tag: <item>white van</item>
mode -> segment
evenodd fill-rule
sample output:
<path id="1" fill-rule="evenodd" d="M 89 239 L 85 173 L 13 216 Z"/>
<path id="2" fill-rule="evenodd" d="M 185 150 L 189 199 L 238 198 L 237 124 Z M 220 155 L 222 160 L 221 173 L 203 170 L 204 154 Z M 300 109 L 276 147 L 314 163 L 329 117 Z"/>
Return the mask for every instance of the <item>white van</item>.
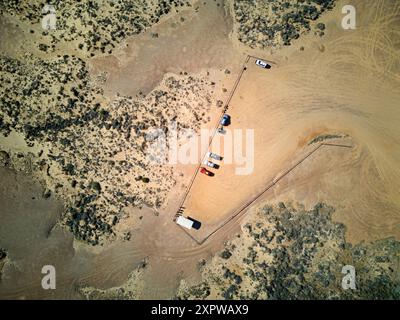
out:
<path id="1" fill-rule="evenodd" d="M 181 215 L 179 215 L 178 217 L 177 215 L 175 222 L 179 225 L 188 229 L 192 229 L 193 225 L 194 222 L 191 220 Z"/>
<path id="2" fill-rule="evenodd" d="M 188 229 L 192 229 L 192 228 L 196 230 L 200 229 L 202 223 L 190 217 L 185 217 L 180 214 L 177 214 L 174 219 L 175 222 L 179 225 L 183 227 Z"/>

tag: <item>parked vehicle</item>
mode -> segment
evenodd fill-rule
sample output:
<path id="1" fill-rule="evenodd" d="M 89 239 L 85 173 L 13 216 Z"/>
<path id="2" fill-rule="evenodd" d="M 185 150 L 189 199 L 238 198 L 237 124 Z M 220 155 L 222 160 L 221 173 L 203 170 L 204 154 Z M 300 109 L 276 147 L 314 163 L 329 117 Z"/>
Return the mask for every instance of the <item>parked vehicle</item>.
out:
<path id="1" fill-rule="evenodd" d="M 200 170 L 201 173 L 206 175 L 209 176 L 214 176 L 214 173 L 210 171 L 203 167 L 201 167 Z"/>
<path id="2" fill-rule="evenodd" d="M 177 214 L 174 219 L 175 222 L 179 225 L 185 228 L 190 230 L 192 228 L 197 230 L 200 229 L 202 223 L 190 217 L 185 217 L 180 214 Z"/>
<path id="3" fill-rule="evenodd" d="M 187 218 L 193 222 L 192 227 L 192 228 L 197 230 L 200 229 L 201 225 L 201 222 L 196 220 L 197 219 L 194 219 L 190 217 Z"/>
<path id="4" fill-rule="evenodd" d="M 211 152 L 207 152 L 207 155 L 206 156 L 215 160 L 221 161 L 223 158 L 220 156 L 216 154 Z"/>
<path id="5" fill-rule="evenodd" d="M 271 67 L 271 65 L 270 65 L 266 62 L 262 60 L 257 59 L 256 61 L 255 59 L 255 64 L 261 67 L 266 69 L 270 69 Z"/>
<path id="6" fill-rule="evenodd" d="M 211 168 L 218 169 L 219 167 L 219 165 L 207 160 L 206 158 L 203 162 L 203 164 Z"/>
<path id="7" fill-rule="evenodd" d="M 175 218 L 175 222 L 179 225 L 183 227 L 188 229 L 192 229 L 194 222 L 194 221 L 183 216 L 178 214 Z"/>
<path id="8" fill-rule="evenodd" d="M 224 114 L 222 118 L 221 119 L 220 123 L 222 126 L 226 126 L 230 125 L 231 121 L 231 117 L 227 114 Z"/>

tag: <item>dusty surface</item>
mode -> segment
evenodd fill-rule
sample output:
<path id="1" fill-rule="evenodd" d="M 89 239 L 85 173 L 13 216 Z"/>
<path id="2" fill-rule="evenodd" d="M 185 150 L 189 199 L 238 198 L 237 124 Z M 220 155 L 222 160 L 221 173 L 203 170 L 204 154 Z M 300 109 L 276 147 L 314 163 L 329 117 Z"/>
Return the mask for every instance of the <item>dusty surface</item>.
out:
<path id="1" fill-rule="evenodd" d="M 280 48 L 251 49 L 237 39 L 239 23 L 234 15 L 232 2 L 214 1 L 199 2 L 175 12 L 171 11 L 156 22 L 150 19 L 139 35 L 130 38 L 118 37 L 116 43 L 121 44 L 109 56 L 99 48 L 69 48 L 68 40 L 55 40 L 55 46 L 43 52 L 38 44 L 51 42 L 51 36 L 41 34 L 37 19 L 15 18 L 6 13 L 2 18 L 1 111 L 0 115 L 2 180 L 0 217 L 1 221 L 0 244 L 1 298 L 169 298 L 175 296 L 182 279 L 190 286 L 201 281 L 198 262 L 202 265 L 221 249 L 225 240 L 240 232 L 243 220 L 255 214 L 256 206 L 222 229 L 200 247 L 171 222 L 196 166 L 186 165 L 153 167 L 140 160 L 145 153 L 142 142 L 148 128 L 169 123 L 176 115 L 183 128 L 212 127 L 221 110 L 219 101 L 224 101 L 246 55 L 261 56 L 276 63 L 269 71 L 259 69 L 252 63 L 231 103 L 234 126 L 252 124 L 256 139 L 254 176 L 232 177 L 233 166 L 221 167 L 221 179 L 214 185 L 227 191 L 214 194 L 208 218 L 215 218 L 214 212 L 227 216 L 233 206 L 256 194 L 272 179 L 279 175 L 305 151 L 325 139 L 342 136 L 353 145 L 352 151 L 333 148 L 319 152 L 281 181 L 256 203 L 259 207 L 265 200 L 300 203 L 309 211 L 320 201 L 334 208 L 331 219 L 345 225 L 344 240 L 354 244 L 389 238 L 400 239 L 399 148 L 399 41 L 398 31 L 400 8 L 396 1 L 360 1 L 355 2 L 357 9 L 357 29 L 344 31 L 341 27 L 341 1 L 311 24 L 324 23 L 324 34 L 304 33 L 288 47 Z M 41 266 L 53 263 L 58 269 L 58 289 L 52 292 L 41 290 Z M 182 88 L 166 86 L 171 76 Z M 390 261 L 395 255 L 390 251 L 385 251 Z M 164 117 L 150 114 L 159 109 Z M 233 205 L 226 210 L 225 201 Z M 86 243 L 103 245 L 93 247 Z"/>
<path id="2" fill-rule="evenodd" d="M 140 92 L 147 94 L 163 78 L 164 74 L 170 72 L 178 74 L 182 72 L 196 73 L 206 69 L 226 69 L 235 72 L 239 66 L 240 60 L 244 57 L 243 53 L 232 49 L 232 43 L 229 38 L 232 26 L 232 19 L 229 13 L 229 9 L 223 6 L 223 1 L 212 1 L 205 5 L 200 2 L 193 6 L 194 10 L 184 10 L 162 24 L 156 25 L 150 30 L 138 36 L 126 41 L 126 46 L 113 55 L 95 59 L 90 62 L 94 72 L 99 71 L 109 73 L 104 87 L 105 93 L 110 94 L 120 93 L 124 95 L 134 95 Z"/>

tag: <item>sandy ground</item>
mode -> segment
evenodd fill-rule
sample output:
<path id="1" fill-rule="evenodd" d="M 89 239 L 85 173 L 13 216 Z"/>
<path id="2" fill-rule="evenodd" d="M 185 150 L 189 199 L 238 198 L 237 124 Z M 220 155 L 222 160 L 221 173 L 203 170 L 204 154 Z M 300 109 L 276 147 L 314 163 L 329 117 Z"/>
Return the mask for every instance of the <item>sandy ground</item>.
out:
<path id="1" fill-rule="evenodd" d="M 317 127 L 316 121 L 309 117 L 304 117 L 301 121 L 295 118 L 291 119 L 287 112 L 287 104 L 274 104 L 274 97 L 278 96 L 280 88 L 274 87 L 272 81 L 280 69 L 264 70 L 255 65 L 253 57 L 246 65 L 246 70 L 229 106 L 227 113 L 232 117 L 232 124 L 226 129 L 230 132 L 224 135 L 216 134 L 209 150 L 224 157 L 222 161 L 213 161 L 221 165 L 220 169 L 210 170 L 216 173 L 214 177 L 198 175 L 183 206 L 186 214 L 202 222 L 204 227 L 214 226 L 225 220 L 253 198 L 259 194 L 289 168 L 316 147 L 319 144 L 305 145 L 303 141 L 308 143 L 322 132 L 340 135 L 341 132 L 334 129 L 326 128 L 322 130 L 315 129 L 311 134 L 303 129 Z M 234 130 L 242 132 L 241 141 L 243 148 L 239 153 L 245 157 L 248 152 L 249 158 L 249 170 L 244 170 L 246 164 L 235 160 L 232 152 L 229 148 L 225 149 L 229 135 L 234 135 Z M 247 145 L 247 129 L 254 130 L 254 142 Z M 238 147 L 236 140 L 233 149 Z M 346 142 L 334 141 L 338 143 L 346 144 Z M 254 156 L 250 153 L 254 147 Z M 244 171 L 244 174 L 239 174 L 240 170 Z"/>
<path id="2" fill-rule="evenodd" d="M 355 145 L 360 151 L 354 155 L 357 164 L 349 168 L 347 174 L 349 178 L 357 169 L 360 181 L 343 180 L 343 190 L 347 181 L 354 187 L 355 182 L 359 187 L 347 196 L 352 201 L 340 201 L 341 205 L 348 204 L 336 217 L 348 226 L 348 238 L 354 241 L 377 239 L 383 233 L 399 237 L 399 199 L 393 186 L 395 182 L 397 152 L 394 148 L 398 119 L 395 111 L 398 92 L 395 87 L 399 77 L 394 70 L 396 56 L 385 57 L 389 64 L 384 64 L 376 55 L 386 52 L 391 55 L 391 48 L 385 48 L 379 35 L 384 31 L 375 31 L 375 37 L 371 36 L 376 28 L 383 28 L 378 15 L 372 24 L 368 23 L 365 30 L 361 27 L 355 31 L 344 32 L 332 24 L 339 17 L 334 12 L 324 18 L 331 31 L 323 41 L 314 42 L 312 38 L 304 41 L 306 50 L 301 52 L 290 49 L 285 57 L 286 63 L 281 62 L 269 71 L 258 68 L 250 61 L 230 105 L 228 112 L 232 117 L 231 130 L 254 128 L 255 142 L 254 172 L 247 176 L 235 175 L 235 165 L 222 164 L 214 178 L 198 175 L 184 205 L 186 214 L 201 221 L 205 226 L 216 225 L 227 218 L 262 189 L 288 167 L 309 142 L 320 134 L 347 135 L 353 138 Z M 362 14 L 359 24 L 363 26 L 368 17 Z M 380 43 L 379 47 L 374 47 L 369 41 Z M 382 199 L 387 199 L 386 205 L 382 206 Z M 359 55 L 369 55 L 359 60 Z M 354 42 L 354 46 L 347 46 L 349 42 Z M 385 85 L 380 81 L 383 76 Z M 325 48 L 323 52 L 317 48 Z"/>
<path id="3" fill-rule="evenodd" d="M 138 36 L 126 41 L 126 47 L 121 48 L 116 54 L 92 60 L 92 66 L 93 72 L 100 71 L 109 73 L 105 87 L 105 93 L 111 95 L 118 92 L 124 95 L 134 95 L 139 92 L 148 93 L 162 78 L 164 74 L 169 72 L 176 73 L 184 72 L 197 73 L 205 69 L 228 69 L 234 72 L 239 66 L 240 61 L 244 54 L 233 49 L 229 36 L 232 26 L 232 19 L 228 12 L 228 8 L 223 7 L 223 1 L 209 1 L 204 3 L 199 2 L 194 6 L 197 10 L 185 10 L 161 24 L 156 25 L 148 31 Z M 157 39 L 151 36 L 156 33 Z"/>
<path id="4" fill-rule="evenodd" d="M 334 218 L 347 226 L 346 239 L 355 243 L 394 236 L 400 240 L 399 157 L 400 116 L 397 110 L 399 98 L 399 40 L 398 31 L 400 8 L 396 1 L 355 1 L 358 14 L 358 28 L 351 32 L 340 28 L 342 1 L 321 20 L 327 25 L 325 37 L 305 36 L 291 46 L 270 55 L 268 51 L 248 49 L 230 36 L 231 21 L 220 1 L 205 1 L 206 5 L 199 3 L 199 11 L 207 20 L 188 12 L 179 13 L 190 23 L 180 25 L 180 16 L 164 21 L 153 29 L 160 34 L 158 40 L 149 37 L 149 33 L 134 37 L 126 43 L 130 45 L 108 57 L 92 61 L 93 74 L 107 72 L 106 93 L 111 95 L 117 92 L 134 95 L 141 91 L 148 93 L 166 72 L 198 72 L 205 69 L 220 71 L 227 68 L 236 75 L 246 54 L 264 57 L 276 62 L 276 67 L 268 71 L 258 69 L 251 63 L 231 104 L 234 121 L 231 127 L 251 123 L 255 130 L 256 146 L 255 170 L 252 177 L 233 177 L 233 166 L 223 166 L 217 182 L 205 190 L 206 176 L 192 192 L 207 192 L 224 189 L 223 193 L 214 192 L 208 208 L 202 209 L 194 197 L 191 204 L 196 212 L 208 212 L 202 219 L 215 223 L 215 211 L 219 218 L 227 216 L 232 209 L 259 191 L 307 148 L 308 142 L 321 134 L 344 134 L 349 136 L 354 147 L 351 151 L 330 149 L 322 151 L 306 165 L 295 171 L 260 200 L 282 199 L 289 200 L 300 200 L 311 205 L 318 201 L 326 201 L 337 208 Z M 168 298 L 173 295 L 180 279 L 185 278 L 195 282 L 199 277 L 197 264 L 202 259 L 208 259 L 223 246 L 224 241 L 239 231 L 243 217 L 227 225 L 202 246 L 198 246 L 171 221 L 196 166 L 178 166 L 176 170 L 185 174 L 168 196 L 168 200 L 156 216 L 150 211 L 140 223 L 133 218 L 120 228 L 132 231 L 131 241 L 119 240 L 96 250 L 74 243 L 72 236 L 61 228 L 46 238 L 46 232 L 61 212 L 61 205 L 42 200 L 38 207 L 32 207 L 32 194 L 41 195 L 43 190 L 37 184 L 33 187 L 36 191 L 2 189 L 1 225 L 19 225 L 29 217 L 32 221 L 29 226 L 38 229 L 20 232 L 36 239 L 37 245 L 26 246 L 33 240 L 22 242 L 19 234 L 2 229 L 0 245 L 9 247 L 11 262 L 3 267 L 1 298 L 28 298 L 81 297 L 76 288 L 83 286 L 104 289 L 123 285 L 138 265 L 147 257 L 148 265 L 139 277 L 146 284 L 141 294 L 136 294 L 134 298 Z M 49 260 L 60 265 L 59 289 L 51 293 L 40 290 L 40 267 Z M 18 178 L 16 185 L 14 174 L 4 170 L 1 177 L 10 185 L 30 187 L 29 177 Z M 33 215 L 36 211 L 51 217 L 41 225 L 34 222 L 41 218 Z M 210 117 L 215 120 L 220 109 L 210 111 Z M 224 83 L 228 90 L 233 83 L 233 76 Z M 131 209 L 129 217 L 137 215 L 137 209 Z M 250 215 L 254 207 L 246 213 Z M 19 198 L 23 193 L 25 200 Z"/>
<path id="5" fill-rule="evenodd" d="M 331 32 L 321 43 L 309 42 L 304 52 L 294 52 L 288 56 L 288 62 L 271 71 L 270 77 L 260 73 L 248 81 L 243 80 L 238 93 L 232 103 L 232 113 L 237 105 L 242 111 L 241 118 L 252 117 L 252 109 L 259 113 L 263 105 L 267 116 L 259 120 L 259 127 L 255 118 L 249 120 L 255 126 L 256 144 L 258 135 L 260 143 L 256 151 L 268 153 L 268 158 L 258 160 L 256 154 L 256 171 L 263 164 L 268 165 L 261 171 L 268 172 L 279 163 L 284 163 L 290 149 L 294 150 L 321 133 L 343 133 L 348 135 L 365 148 L 365 152 L 359 155 L 361 172 L 371 172 L 365 177 L 361 176 L 360 186 L 365 197 L 359 204 L 363 203 L 363 225 L 373 224 L 379 230 L 378 224 L 385 230 L 389 228 L 398 228 L 399 218 L 397 208 L 399 199 L 393 186 L 398 175 L 395 165 L 398 154 L 395 145 L 398 115 L 395 111 L 398 94 L 396 87 L 399 79 L 396 68 L 398 61 L 388 40 L 396 37 L 381 38 L 382 34 L 390 31 L 382 30 L 383 19 L 395 23 L 396 11 L 393 11 L 393 19 L 377 15 L 370 24 L 367 13 L 360 16 L 359 29 L 345 33 L 332 24 L 338 17 L 333 13 L 326 17 L 326 24 L 331 26 Z M 348 214 L 344 213 L 348 225 L 353 217 L 356 221 L 350 226 L 352 237 L 359 232 L 365 236 L 375 236 L 365 230 L 357 230 L 360 226 L 360 210 L 353 205 Z M 373 201 L 377 201 L 381 205 L 380 197 L 386 199 L 390 208 L 386 214 L 374 207 Z M 325 47 L 324 53 L 315 49 Z M 241 183 L 241 192 L 245 189 Z M 383 213 L 386 219 L 381 219 Z M 366 222 L 366 217 L 372 221 Z M 380 4 L 376 4 L 377 11 Z M 372 187 L 379 184 L 379 188 Z"/>

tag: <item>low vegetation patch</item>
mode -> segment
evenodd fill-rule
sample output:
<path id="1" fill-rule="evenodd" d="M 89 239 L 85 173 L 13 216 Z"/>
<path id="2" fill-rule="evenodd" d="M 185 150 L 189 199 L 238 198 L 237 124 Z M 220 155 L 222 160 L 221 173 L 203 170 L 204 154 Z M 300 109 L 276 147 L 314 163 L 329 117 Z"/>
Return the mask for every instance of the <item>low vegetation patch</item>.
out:
<path id="1" fill-rule="evenodd" d="M 370 243 L 361 243 L 354 246 L 345 241 L 345 226 L 332 220 L 333 207 L 320 203 L 309 211 L 300 205 L 294 206 L 282 203 L 276 206 L 266 206 L 248 223 L 243 228 L 243 235 L 227 244 L 227 248 L 202 267 L 203 282 L 192 287 L 182 281 L 177 297 L 181 299 L 195 298 L 238 299 L 400 299 L 399 261 L 400 243 L 391 238 Z M 356 290 L 344 290 L 341 285 L 343 276 L 341 272 L 344 265 L 353 265 L 356 271 Z"/>
<path id="2" fill-rule="evenodd" d="M 242 0 L 234 0 L 233 5 L 233 11 L 234 17 L 238 25 L 236 30 L 239 41 L 253 48 L 258 47 L 262 48 L 271 47 L 278 47 L 291 44 L 293 40 L 298 39 L 300 35 L 308 32 L 314 29 L 317 35 L 324 36 L 325 24 L 315 22 L 323 13 L 333 8 L 335 4 L 335 0 L 297 0 L 293 1 L 279 0 L 274 1 L 266 0 L 256 0 L 252 1 Z"/>

